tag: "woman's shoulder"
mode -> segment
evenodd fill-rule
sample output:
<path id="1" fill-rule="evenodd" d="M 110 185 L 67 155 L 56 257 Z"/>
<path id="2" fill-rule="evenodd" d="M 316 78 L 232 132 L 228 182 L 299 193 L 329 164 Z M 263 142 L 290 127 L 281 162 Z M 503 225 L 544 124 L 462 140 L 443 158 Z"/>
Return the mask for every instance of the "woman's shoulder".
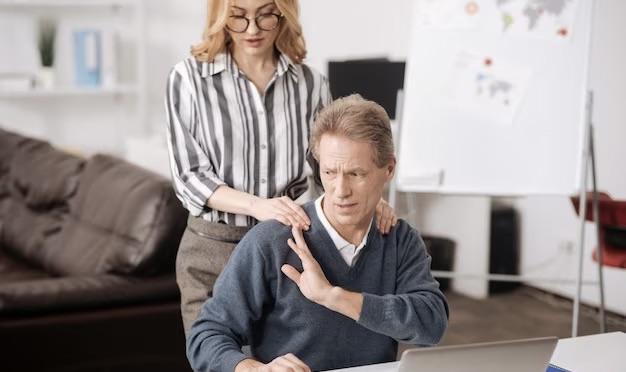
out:
<path id="1" fill-rule="evenodd" d="M 315 78 L 325 79 L 324 75 L 318 71 L 318 70 L 304 62 L 300 63 L 296 63 L 291 60 L 286 54 L 279 52 L 279 63 L 289 68 L 290 69 L 294 69 L 296 73 L 304 73 Z"/>
<path id="2" fill-rule="evenodd" d="M 177 62 L 171 69 L 170 74 L 174 74 L 175 73 L 179 75 L 187 76 L 191 73 L 195 71 L 201 72 L 203 61 L 197 60 L 194 56 L 190 56 Z"/>
<path id="3" fill-rule="evenodd" d="M 326 79 L 325 75 L 323 74 L 318 70 L 314 67 L 310 65 L 305 63 L 300 63 L 302 64 L 298 64 L 300 70 L 311 75 L 312 76 L 317 79 Z"/>

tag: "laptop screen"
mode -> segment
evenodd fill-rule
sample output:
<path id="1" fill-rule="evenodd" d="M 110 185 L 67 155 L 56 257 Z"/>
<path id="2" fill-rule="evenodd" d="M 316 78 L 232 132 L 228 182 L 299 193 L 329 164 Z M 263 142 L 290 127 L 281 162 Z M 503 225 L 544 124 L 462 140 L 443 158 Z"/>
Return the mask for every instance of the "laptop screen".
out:
<path id="1" fill-rule="evenodd" d="M 397 372 L 433 372 L 452 371 L 475 372 L 545 372 L 558 341 L 558 337 L 539 338 L 472 344 L 409 349 L 402 354 L 401 360 Z"/>

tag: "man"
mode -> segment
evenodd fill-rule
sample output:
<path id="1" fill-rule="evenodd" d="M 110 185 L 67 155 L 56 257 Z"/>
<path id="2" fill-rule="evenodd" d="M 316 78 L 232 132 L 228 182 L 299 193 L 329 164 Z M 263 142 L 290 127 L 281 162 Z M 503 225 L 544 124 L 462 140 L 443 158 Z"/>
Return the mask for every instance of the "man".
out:
<path id="1" fill-rule="evenodd" d="M 301 371 L 334 369 L 396 360 L 398 341 L 419 345 L 434 345 L 441 339 L 447 325 L 448 313 L 447 301 L 430 273 L 430 258 L 418 233 L 402 219 L 384 236 L 372 225 L 376 206 L 382 195 L 385 183 L 392 178 L 396 164 L 389 118 L 382 107 L 355 94 L 335 101 L 321 111 L 312 132 L 310 144 L 313 156 L 319 161 L 324 195 L 303 207 L 311 219 L 310 228 L 305 232 L 274 221 L 267 221 L 253 228 L 238 245 L 215 285 L 212 297 L 204 303 L 201 314 L 192 326 L 187 341 L 187 353 L 193 369 L 203 371 Z M 253 357 L 247 357 L 240 349 L 249 343 Z"/>

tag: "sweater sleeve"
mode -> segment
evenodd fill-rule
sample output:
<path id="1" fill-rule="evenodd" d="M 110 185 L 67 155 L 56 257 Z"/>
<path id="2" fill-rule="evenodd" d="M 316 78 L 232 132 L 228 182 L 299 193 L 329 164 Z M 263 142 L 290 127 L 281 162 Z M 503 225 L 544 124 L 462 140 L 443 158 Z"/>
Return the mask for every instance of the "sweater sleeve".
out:
<path id="1" fill-rule="evenodd" d="M 268 279 L 265 274 L 265 261 L 257 244 L 250 239 L 244 238 L 234 251 L 223 271 L 219 276 L 215 284 L 212 297 L 206 300 L 202 307 L 200 315 L 192 325 L 187 338 L 187 356 L 194 371 L 233 371 L 236 365 L 246 357 L 242 351 L 242 346 L 249 342 L 253 325 L 262 315 L 263 306 L 270 297 L 270 292 L 267 286 Z"/>
<path id="2" fill-rule="evenodd" d="M 447 325 L 449 312 L 446 298 L 440 290 L 439 285 L 432 276 L 430 270 L 431 257 L 426 252 L 424 242 L 415 230 L 406 225 L 408 231 L 398 239 L 398 251 L 402 256 L 398 263 L 395 294 L 384 295 L 380 296 L 372 294 L 364 293 L 362 308 L 358 323 L 375 332 L 386 335 L 398 341 L 418 345 L 433 345 L 438 343 L 443 336 Z"/>

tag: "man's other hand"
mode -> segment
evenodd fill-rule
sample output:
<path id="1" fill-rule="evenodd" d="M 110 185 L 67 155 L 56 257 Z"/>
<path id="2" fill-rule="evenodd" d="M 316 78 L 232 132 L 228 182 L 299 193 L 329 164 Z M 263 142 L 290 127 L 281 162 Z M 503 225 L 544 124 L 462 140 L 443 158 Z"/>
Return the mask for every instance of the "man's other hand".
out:
<path id="1" fill-rule="evenodd" d="M 268 364 L 264 364 L 253 359 L 244 359 L 235 367 L 235 372 L 311 372 L 310 368 L 303 362 L 293 354 L 289 353 L 282 356 L 277 357 Z"/>

